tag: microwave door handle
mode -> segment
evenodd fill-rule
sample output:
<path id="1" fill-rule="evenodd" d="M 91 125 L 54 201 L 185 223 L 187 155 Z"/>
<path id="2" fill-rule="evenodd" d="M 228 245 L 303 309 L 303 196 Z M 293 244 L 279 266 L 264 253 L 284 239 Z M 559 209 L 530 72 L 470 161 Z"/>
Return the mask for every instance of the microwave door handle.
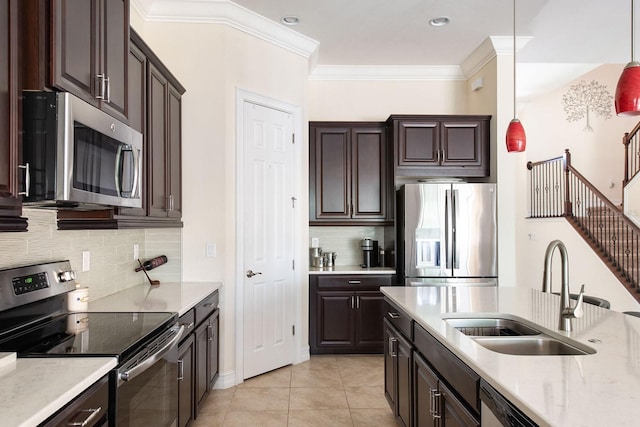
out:
<path id="1" fill-rule="evenodd" d="M 121 197 L 121 178 L 120 174 L 123 146 L 123 144 L 119 144 L 117 150 L 115 158 L 115 171 L 114 169 L 115 189 L 118 197 Z"/>
<path id="2" fill-rule="evenodd" d="M 133 161 L 133 168 L 134 172 L 133 185 L 131 191 L 131 198 L 137 198 L 142 196 L 137 192 L 139 175 L 141 169 L 140 160 L 140 150 L 134 148 L 130 151 L 132 151 Z"/>

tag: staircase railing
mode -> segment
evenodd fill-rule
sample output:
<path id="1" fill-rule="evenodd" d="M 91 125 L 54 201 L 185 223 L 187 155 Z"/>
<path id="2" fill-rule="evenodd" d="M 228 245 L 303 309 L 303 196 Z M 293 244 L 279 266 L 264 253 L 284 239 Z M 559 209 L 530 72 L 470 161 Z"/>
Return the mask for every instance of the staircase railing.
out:
<path id="1" fill-rule="evenodd" d="M 640 171 L 640 123 L 638 123 L 631 132 L 625 134 L 622 141 L 625 148 L 625 166 L 624 171 L 623 186 L 633 179 Z"/>
<path id="2" fill-rule="evenodd" d="M 574 227 L 597 252 L 613 272 L 634 296 L 638 297 L 638 286 L 640 282 L 640 229 L 571 165 L 571 153 L 566 149 L 563 156 L 539 162 L 528 162 L 527 167 L 530 171 L 530 218 L 566 217 Z"/>

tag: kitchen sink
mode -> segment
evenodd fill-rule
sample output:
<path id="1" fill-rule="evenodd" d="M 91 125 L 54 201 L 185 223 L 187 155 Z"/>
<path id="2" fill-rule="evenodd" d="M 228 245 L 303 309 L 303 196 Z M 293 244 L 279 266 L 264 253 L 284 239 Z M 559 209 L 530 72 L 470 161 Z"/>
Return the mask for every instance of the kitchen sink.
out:
<path id="1" fill-rule="evenodd" d="M 512 319 L 498 318 L 451 318 L 445 320 L 465 335 L 472 336 L 516 336 L 539 335 L 540 332 L 528 326 L 521 322 Z"/>
<path id="2" fill-rule="evenodd" d="M 443 319 L 449 324 L 487 349 L 504 354 L 519 355 L 587 355 L 596 353 L 595 349 L 565 337 L 556 337 L 537 329 L 535 325 L 523 319 L 519 320 L 500 317 L 475 317 L 463 318 L 457 317 Z"/>

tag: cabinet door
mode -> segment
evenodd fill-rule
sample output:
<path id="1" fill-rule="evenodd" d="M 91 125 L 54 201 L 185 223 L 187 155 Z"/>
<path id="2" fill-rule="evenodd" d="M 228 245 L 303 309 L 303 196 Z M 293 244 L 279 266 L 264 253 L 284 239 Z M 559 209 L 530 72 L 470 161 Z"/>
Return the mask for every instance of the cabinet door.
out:
<path id="1" fill-rule="evenodd" d="M 442 139 L 442 151 L 443 155 L 441 164 L 444 166 L 473 166 L 477 167 L 483 164 L 485 146 L 483 142 L 483 122 L 476 120 L 460 120 L 458 121 L 443 121 L 441 125 Z"/>
<path id="2" fill-rule="evenodd" d="M 310 160 L 313 176 L 310 181 L 310 201 L 312 205 L 310 211 L 310 220 L 337 219 L 349 219 L 351 215 L 351 168 L 349 146 L 349 138 L 350 132 L 348 127 L 328 127 L 312 127 L 310 137 L 311 146 L 310 153 Z"/>
<path id="3" fill-rule="evenodd" d="M 438 392 L 438 380 L 436 375 L 419 354 L 414 351 L 413 370 L 413 391 L 414 425 L 417 427 L 433 427 L 438 426 L 434 417 L 434 413 L 437 409 L 434 404 L 434 394 Z"/>
<path id="4" fill-rule="evenodd" d="M 441 395 L 441 427 L 479 427 L 480 423 L 466 408 L 462 402 L 457 397 L 443 382 L 439 382 L 439 388 Z"/>
<path id="5" fill-rule="evenodd" d="M 128 76 L 127 67 L 129 48 L 129 0 L 102 0 L 103 19 L 101 21 L 101 34 L 102 40 L 101 53 L 102 63 L 100 69 L 108 78 L 108 102 L 103 102 L 101 108 L 113 116 L 125 122 L 128 120 L 127 99 L 128 88 L 127 83 Z"/>
<path id="6" fill-rule="evenodd" d="M 194 415 L 194 367 L 193 361 L 194 357 L 194 338 L 192 334 L 184 342 L 180 344 L 178 351 L 178 379 L 179 383 L 178 390 L 178 427 L 186 427 L 193 419 Z"/>
<path id="7" fill-rule="evenodd" d="M 132 42 L 130 46 L 128 65 L 128 89 L 127 93 L 128 99 L 128 113 L 129 125 L 143 135 L 143 152 L 146 154 L 149 149 L 146 128 L 146 94 L 147 56 Z M 131 216 L 146 216 L 146 211 L 147 201 L 145 196 L 146 190 L 146 178 L 144 178 L 142 204 L 142 208 L 119 208 L 119 214 Z M 143 167 L 141 173 L 142 178 L 146 176 L 147 166 L 147 161 L 142 161 Z"/>
<path id="8" fill-rule="evenodd" d="M 27 226 L 26 219 L 20 218 L 21 212 L 21 200 L 18 196 L 18 118 L 18 67 L 17 30 L 18 16 L 17 12 L 18 0 L 0 0 L 0 230 L 15 231 L 25 231 Z"/>
<path id="9" fill-rule="evenodd" d="M 386 155 L 387 150 L 386 133 L 383 126 L 369 128 L 365 127 L 356 127 L 351 130 L 351 155 L 352 161 L 351 185 L 352 203 L 353 207 L 351 218 L 356 219 L 376 219 L 385 220 L 387 216 L 387 178 Z"/>
<path id="10" fill-rule="evenodd" d="M 396 404 L 398 421 L 402 426 L 412 426 L 412 371 L 413 367 L 412 358 L 412 347 L 411 343 L 398 333 L 397 338 L 397 355 L 396 359 L 397 367 L 397 397 Z"/>
<path id="11" fill-rule="evenodd" d="M 415 121 L 401 121 L 397 124 L 396 147 L 396 152 L 397 158 L 396 165 L 398 168 L 413 167 L 438 166 L 440 158 L 440 128 L 437 120 L 417 120 Z"/>
<path id="12" fill-rule="evenodd" d="M 395 407 L 397 389 L 396 372 L 396 351 L 397 333 L 393 327 L 387 319 L 383 319 L 383 326 L 384 329 L 383 334 L 384 364 L 384 394 L 396 416 Z"/>
<path id="13" fill-rule="evenodd" d="M 198 408 L 203 402 L 203 398 L 207 395 L 208 387 L 208 378 L 207 367 L 209 363 L 208 358 L 209 334 L 208 322 L 204 321 L 201 325 L 197 327 L 194 334 L 195 340 L 195 391 L 195 395 L 196 415 L 198 412 Z"/>
<path id="14" fill-rule="evenodd" d="M 52 10 L 53 16 L 52 20 L 54 39 L 52 45 L 51 59 L 52 63 L 52 85 L 60 89 L 73 93 L 88 102 L 97 106 L 99 101 L 93 97 L 97 81 L 96 77 L 99 73 L 99 24 L 100 12 L 99 7 L 102 0 L 53 0 Z"/>
<path id="15" fill-rule="evenodd" d="M 323 347 L 324 346 L 333 348 L 348 347 L 353 347 L 355 343 L 354 330 L 354 319 L 355 297 L 353 292 L 349 291 L 318 291 L 316 296 L 318 309 L 317 328 L 317 347 Z"/>
<path id="16" fill-rule="evenodd" d="M 169 206 L 166 190 L 166 179 L 167 157 L 166 149 L 167 141 L 167 120 L 166 115 L 168 99 L 168 81 L 152 63 L 148 63 L 148 132 L 147 175 L 149 216 L 156 217 L 166 217 Z"/>
<path id="17" fill-rule="evenodd" d="M 209 360 L 207 377 L 209 390 L 213 389 L 213 386 L 218 376 L 219 368 L 219 311 L 217 308 L 208 320 L 209 332 L 208 361 Z"/>
<path id="18" fill-rule="evenodd" d="M 169 205 L 167 216 L 173 218 L 180 218 L 182 213 L 181 184 L 181 95 L 174 87 L 169 84 L 168 88 L 167 137 L 167 142 L 168 146 L 165 152 L 169 154 L 167 168 L 167 181 L 166 185 L 168 189 Z"/>
<path id="19" fill-rule="evenodd" d="M 384 307 L 384 297 L 382 293 L 378 291 L 357 291 L 355 295 L 356 299 L 355 324 L 356 328 L 355 335 L 355 345 L 364 349 L 370 349 L 382 351 L 383 347 L 383 338 L 384 334 L 383 329 Z"/>

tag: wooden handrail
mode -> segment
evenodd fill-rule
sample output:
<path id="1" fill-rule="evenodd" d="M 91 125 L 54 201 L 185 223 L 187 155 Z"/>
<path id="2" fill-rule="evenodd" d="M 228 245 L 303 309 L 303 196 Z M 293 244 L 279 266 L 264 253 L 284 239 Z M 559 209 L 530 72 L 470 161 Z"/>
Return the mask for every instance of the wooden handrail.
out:
<path id="1" fill-rule="evenodd" d="M 564 156 L 560 156 L 555 158 L 534 162 L 530 162 L 532 161 L 527 162 L 527 169 L 530 170 L 537 166 L 550 163 L 561 160 L 565 157 Z"/>

